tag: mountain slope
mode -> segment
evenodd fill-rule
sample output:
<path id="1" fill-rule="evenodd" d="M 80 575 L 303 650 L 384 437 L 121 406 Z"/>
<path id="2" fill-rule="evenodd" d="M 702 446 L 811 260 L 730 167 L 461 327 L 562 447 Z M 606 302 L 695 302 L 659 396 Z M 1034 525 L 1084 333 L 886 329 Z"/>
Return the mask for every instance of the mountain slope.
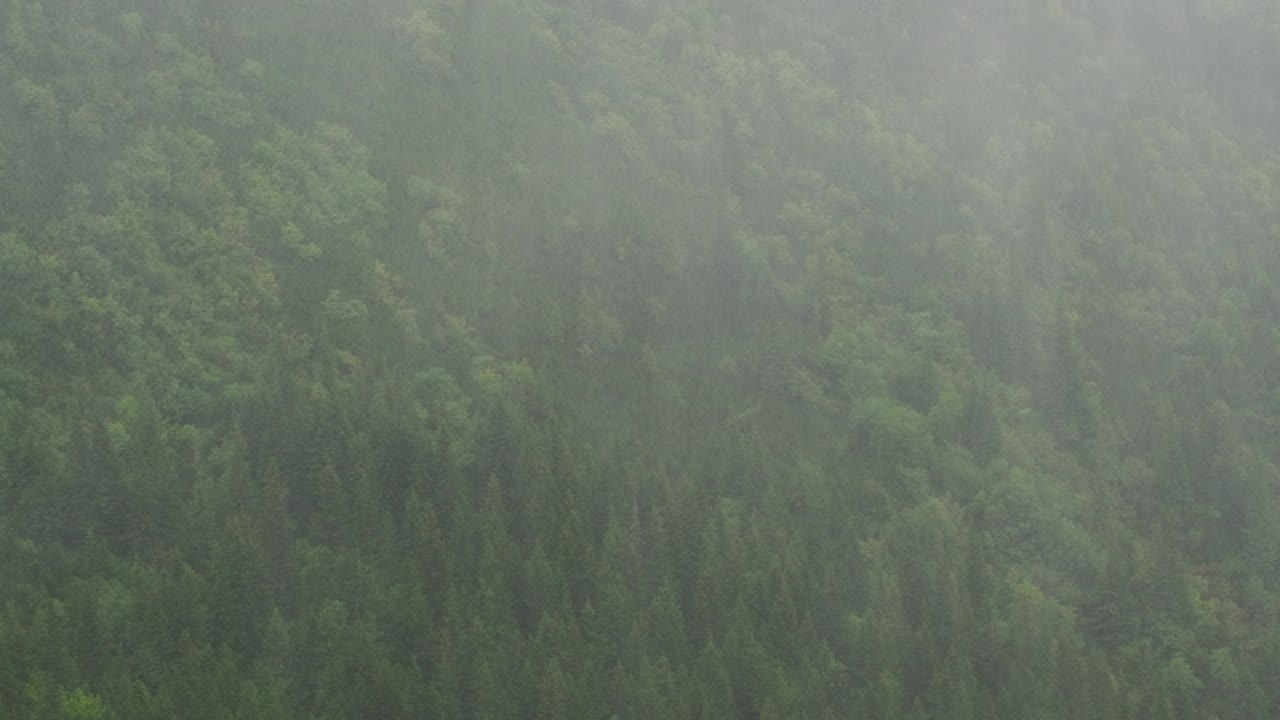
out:
<path id="1" fill-rule="evenodd" d="M 1277 10 L 1264 3 L 1043 6 L 1012 0 L 977 0 L 942 9 L 923 3 L 656 3 L 511 0 L 252 3 L 3 0 L 0 104 L 0 715 L 27 718 L 682 717 L 1064 718 L 1267 717 L 1280 702 L 1280 422 L 1277 172 Z"/>

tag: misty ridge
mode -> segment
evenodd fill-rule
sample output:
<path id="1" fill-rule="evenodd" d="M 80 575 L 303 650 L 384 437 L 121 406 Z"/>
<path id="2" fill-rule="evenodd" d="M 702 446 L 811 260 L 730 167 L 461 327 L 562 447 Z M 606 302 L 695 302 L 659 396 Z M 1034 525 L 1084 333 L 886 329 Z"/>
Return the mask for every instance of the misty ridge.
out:
<path id="1" fill-rule="evenodd" d="M 1280 56 L 1280 4 L 1262 0 L 958 0 L 689 0 L 0 0 L 0 720 L 345 720 L 419 718 L 482 720 L 1255 720 L 1280 716 Z"/>

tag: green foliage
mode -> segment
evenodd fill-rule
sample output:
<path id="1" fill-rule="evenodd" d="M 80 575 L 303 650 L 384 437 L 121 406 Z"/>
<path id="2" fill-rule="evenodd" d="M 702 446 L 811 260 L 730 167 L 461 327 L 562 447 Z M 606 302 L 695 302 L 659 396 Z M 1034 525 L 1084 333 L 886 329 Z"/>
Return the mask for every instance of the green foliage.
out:
<path id="1" fill-rule="evenodd" d="M 0 716 L 28 718 L 838 718 L 1261 718 L 1280 709 L 1280 296 L 1277 12 L 1261 3 L 1039 5 L 1021 0 L 926 3 L 561 3 L 548 0 L 0 2 Z"/>

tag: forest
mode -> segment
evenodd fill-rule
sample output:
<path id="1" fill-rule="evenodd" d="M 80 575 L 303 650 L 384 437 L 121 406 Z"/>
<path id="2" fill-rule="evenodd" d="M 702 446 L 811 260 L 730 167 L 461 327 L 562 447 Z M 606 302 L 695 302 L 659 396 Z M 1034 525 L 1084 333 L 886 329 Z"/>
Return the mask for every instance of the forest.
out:
<path id="1" fill-rule="evenodd" d="M 1280 716 L 1280 92 L 1280 5 L 1272 0 L 683 0 L 0 0 L 0 718 L 19 720 L 632 720 L 1253 720 Z"/>

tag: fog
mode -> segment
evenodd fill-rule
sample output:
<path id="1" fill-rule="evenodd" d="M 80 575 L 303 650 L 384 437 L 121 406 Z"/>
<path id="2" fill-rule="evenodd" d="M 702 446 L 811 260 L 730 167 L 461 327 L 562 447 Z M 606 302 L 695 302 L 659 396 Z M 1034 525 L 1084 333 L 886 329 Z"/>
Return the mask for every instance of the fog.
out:
<path id="1" fill-rule="evenodd" d="M 627 0 L 0 0 L 0 718 L 463 718 L 1011 720 L 1254 719 L 1280 714 L 1280 112 L 1280 4 L 1248 0 L 1147 2 Z"/>

